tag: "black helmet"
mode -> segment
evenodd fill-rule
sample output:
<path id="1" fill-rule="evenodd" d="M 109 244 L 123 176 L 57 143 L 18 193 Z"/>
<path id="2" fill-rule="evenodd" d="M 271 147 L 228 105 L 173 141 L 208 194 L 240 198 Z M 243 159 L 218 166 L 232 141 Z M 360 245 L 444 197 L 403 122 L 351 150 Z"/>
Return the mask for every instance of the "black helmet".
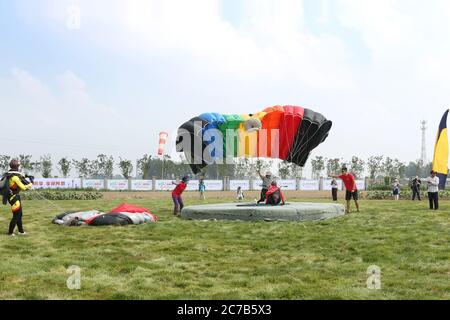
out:
<path id="1" fill-rule="evenodd" d="M 189 181 L 189 177 L 188 176 L 184 176 L 182 179 L 183 182 L 185 182 Z"/>
<path id="2" fill-rule="evenodd" d="M 11 161 L 9 165 L 11 170 L 16 171 L 18 171 L 20 166 L 20 161 L 16 159 L 15 159 L 11 160 Z"/>

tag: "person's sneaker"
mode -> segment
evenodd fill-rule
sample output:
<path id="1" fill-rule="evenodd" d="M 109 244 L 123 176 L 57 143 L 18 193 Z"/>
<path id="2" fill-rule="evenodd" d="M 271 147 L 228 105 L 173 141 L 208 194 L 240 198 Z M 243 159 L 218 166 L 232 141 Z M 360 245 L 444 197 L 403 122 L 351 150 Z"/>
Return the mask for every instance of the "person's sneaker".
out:
<path id="1" fill-rule="evenodd" d="M 8 234 L 9 237 L 15 237 L 17 236 L 13 233 L 14 234 Z"/>
<path id="2" fill-rule="evenodd" d="M 19 232 L 20 237 L 21 236 L 24 236 L 28 234 L 25 232 L 21 233 Z"/>

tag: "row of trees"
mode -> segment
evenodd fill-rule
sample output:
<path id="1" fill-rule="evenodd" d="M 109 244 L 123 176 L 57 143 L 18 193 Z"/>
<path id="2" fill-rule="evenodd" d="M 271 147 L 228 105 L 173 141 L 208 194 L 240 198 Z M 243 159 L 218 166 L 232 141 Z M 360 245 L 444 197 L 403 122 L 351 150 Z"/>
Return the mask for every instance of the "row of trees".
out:
<path id="1" fill-rule="evenodd" d="M 16 158 L 20 160 L 23 172 L 38 174 L 45 178 L 49 178 L 54 176 L 67 177 L 74 171 L 79 178 L 90 178 L 97 179 L 106 178 L 110 179 L 115 177 L 114 172 L 120 170 L 120 176 L 127 179 L 131 177 L 136 169 L 136 177 L 140 178 L 149 179 L 156 177 L 164 179 L 175 179 L 191 172 L 189 165 L 184 161 L 174 161 L 170 156 L 158 157 L 157 158 L 150 155 L 145 155 L 134 163 L 130 160 L 120 158 L 116 164 L 114 157 L 103 154 L 100 154 L 93 160 L 86 158 L 80 160 L 70 159 L 66 157 L 62 158 L 55 163 L 50 155 L 41 156 L 39 160 L 33 160 L 31 155 L 20 155 Z M 200 175 L 211 179 L 219 179 L 225 176 L 232 178 L 256 178 L 260 172 L 263 174 L 274 167 L 274 161 L 270 159 L 237 159 L 231 164 L 214 164 L 206 167 Z M 296 177 L 301 176 L 302 168 L 286 162 L 279 164 L 279 171 L 283 178 L 291 176 Z M 5 155 L 0 155 L 0 169 L 6 172 L 9 168 L 9 163 L 12 157 Z M 52 174 L 55 169 L 58 171 L 57 175 Z"/>
<path id="2" fill-rule="evenodd" d="M 54 163 L 50 155 L 41 156 L 39 160 L 34 161 L 31 155 L 20 155 L 16 158 L 21 161 L 23 171 L 29 173 L 38 173 L 45 178 L 52 177 L 55 169 L 59 172 L 56 176 L 69 177 L 74 170 L 79 178 L 115 178 L 114 172 L 120 171 L 120 176 L 127 179 L 132 177 L 136 168 L 136 177 L 147 179 L 154 177 L 165 179 L 175 179 L 191 172 L 188 164 L 184 161 L 174 161 L 170 156 L 156 157 L 146 154 L 134 163 L 130 160 L 121 158 L 116 162 L 113 157 L 100 153 L 95 160 L 84 158 L 80 160 L 70 159 L 65 157 Z M 362 178 L 368 175 L 372 180 L 381 177 L 396 177 L 401 178 L 417 176 L 426 177 L 431 169 L 431 164 L 425 164 L 420 161 L 411 162 L 407 164 L 389 157 L 379 156 L 373 156 L 366 160 L 354 156 L 348 161 L 338 158 L 327 159 L 321 156 L 317 156 L 311 160 L 312 174 L 311 178 L 316 179 L 322 176 L 330 176 L 340 172 L 341 167 L 346 165 L 357 178 Z M 256 178 L 260 172 L 264 173 L 277 166 L 279 176 L 284 179 L 289 178 L 302 177 L 303 168 L 286 161 L 281 162 L 270 159 L 252 159 L 243 158 L 235 160 L 233 164 L 216 164 L 206 167 L 200 175 L 214 180 L 226 176 L 234 179 L 249 178 Z M 0 169 L 7 172 L 11 157 L 6 155 L 0 155 Z"/>
<path id="3" fill-rule="evenodd" d="M 372 156 L 366 161 L 354 155 L 350 161 L 345 161 L 342 159 L 328 159 L 318 156 L 311 160 L 312 172 L 312 178 L 318 178 L 326 172 L 326 176 L 330 176 L 340 172 L 340 170 L 343 166 L 347 166 L 352 173 L 358 178 L 363 178 L 366 174 L 373 180 L 379 177 L 384 177 L 409 178 L 415 176 L 424 177 L 428 175 L 431 170 L 431 163 L 424 163 L 420 160 L 414 161 L 407 164 L 397 159 L 393 159 L 388 157 L 382 156 Z"/>
<path id="4" fill-rule="evenodd" d="M 42 177 L 47 178 L 53 177 L 54 164 L 62 177 L 68 177 L 74 169 L 80 178 L 113 178 L 114 176 L 115 162 L 113 157 L 102 154 L 99 154 L 96 159 L 92 160 L 85 158 L 80 160 L 70 159 L 66 157 L 62 158 L 55 164 L 50 155 L 41 156 L 39 160 L 33 160 L 31 155 L 20 155 L 13 158 L 20 160 L 22 170 L 27 173 L 39 173 Z M 129 160 L 120 158 L 118 165 L 122 176 L 126 178 L 130 178 L 133 171 L 133 163 Z M 0 169 L 3 171 L 7 171 L 12 157 L 7 155 L 0 155 Z"/>

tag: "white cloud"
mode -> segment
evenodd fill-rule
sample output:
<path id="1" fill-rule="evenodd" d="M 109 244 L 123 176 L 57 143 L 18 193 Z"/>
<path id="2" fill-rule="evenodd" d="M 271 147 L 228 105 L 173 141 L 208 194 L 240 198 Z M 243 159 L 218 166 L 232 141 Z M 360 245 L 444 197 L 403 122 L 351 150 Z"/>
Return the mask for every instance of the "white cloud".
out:
<path id="1" fill-rule="evenodd" d="M 129 141 L 140 141 L 139 135 L 141 130 L 128 124 L 126 129 L 119 125 L 131 120 L 126 113 L 118 111 L 113 107 L 100 104 L 93 100 L 84 81 L 71 71 L 67 71 L 62 75 L 55 77 L 55 86 L 47 84 L 25 70 L 15 68 L 9 78 L 0 79 L 0 83 L 5 90 L 0 90 L 0 101 L 2 101 L 2 114 L 8 121 L 3 121 L 3 130 L 10 133 L 9 138 L 4 141 L 4 152 L 11 154 L 18 154 L 22 153 L 40 155 L 51 153 L 55 156 L 68 156 L 77 158 L 88 155 L 93 157 L 100 153 L 109 152 L 126 156 L 134 156 L 140 149 L 128 144 Z M 144 146 L 141 153 L 145 153 Z"/>
<path id="2" fill-rule="evenodd" d="M 318 34 L 311 31 L 307 23 L 304 1 L 249 0 L 244 2 L 241 21 L 232 24 L 221 16 L 219 0 L 155 0 L 77 1 L 53 0 L 42 2 L 28 2 L 21 9 L 23 19 L 30 24 L 48 25 L 49 32 L 70 35 L 75 34 L 83 40 L 83 45 L 91 48 L 96 60 L 105 53 L 141 65 L 144 72 L 151 72 L 158 89 L 150 93 L 142 92 L 142 103 L 140 115 L 131 130 L 137 136 L 135 127 L 144 127 L 146 119 L 153 119 L 152 128 L 146 128 L 149 141 L 159 128 L 170 131 L 189 117 L 204 111 L 233 112 L 250 112 L 278 103 L 299 104 L 322 112 L 336 123 L 329 141 L 317 151 L 326 155 L 349 157 L 354 154 L 365 157 L 377 153 L 382 153 L 408 160 L 420 155 L 418 121 L 424 116 L 431 121 L 438 121 L 444 106 L 450 99 L 450 43 L 446 41 L 450 28 L 450 2 L 443 0 L 436 0 L 425 5 L 420 0 L 338 0 L 330 10 L 331 1 L 323 0 L 322 14 L 318 21 L 330 23 L 334 18 L 361 39 L 361 46 L 368 50 L 370 56 L 364 57 L 351 46 L 355 40 L 333 30 Z M 27 73 L 19 74 L 27 90 L 14 88 L 37 103 L 63 112 L 59 116 L 78 110 L 73 115 L 74 119 L 86 117 L 89 125 L 95 126 L 95 120 L 106 118 L 114 121 L 123 116 L 128 105 L 106 105 L 93 100 L 88 89 L 95 87 L 95 83 L 87 83 L 76 76 L 78 69 L 60 76 L 58 90 L 49 88 L 44 82 L 34 81 Z M 81 30 L 73 31 L 66 28 L 66 8 L 75 3 L 81 8 Z M 151 106 L 157 106 L 162 110 L 171 110 L 170 116 L 155 114 Z M 126 97 L 127 93 L 111 92 L 112 97 L 120 94 Z M 143 137 L 132 144 L 145 144 Z M 355 57 L 365 62 L 356 64 Z M 94 112 L 96 118 L 89 117 L 89 112 Z M 428 138 L 431 146 L 434 133 Z M 150 150 L 155 143 L 148 142 Z M 23 101 L 16 106 L 27 105 Z"/>

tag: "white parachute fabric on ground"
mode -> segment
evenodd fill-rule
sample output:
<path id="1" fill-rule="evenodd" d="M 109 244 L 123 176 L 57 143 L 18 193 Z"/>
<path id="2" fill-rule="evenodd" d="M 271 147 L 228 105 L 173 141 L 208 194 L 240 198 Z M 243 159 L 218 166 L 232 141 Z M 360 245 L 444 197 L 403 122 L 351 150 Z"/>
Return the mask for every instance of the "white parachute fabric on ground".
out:
<path id="1" fill-rule="evenodd" d="M 75 221 L 77 221 L 81 223 L 84 223 L 89 220 L 96 217 L 105 214 L 101 212 L 96 210 L 91 210 L 93 211 L 88 211 L 74 212 L 61 215 L 57 217 L 53 220 L 53 223 L 60 225 L 70 225 Z"/>

